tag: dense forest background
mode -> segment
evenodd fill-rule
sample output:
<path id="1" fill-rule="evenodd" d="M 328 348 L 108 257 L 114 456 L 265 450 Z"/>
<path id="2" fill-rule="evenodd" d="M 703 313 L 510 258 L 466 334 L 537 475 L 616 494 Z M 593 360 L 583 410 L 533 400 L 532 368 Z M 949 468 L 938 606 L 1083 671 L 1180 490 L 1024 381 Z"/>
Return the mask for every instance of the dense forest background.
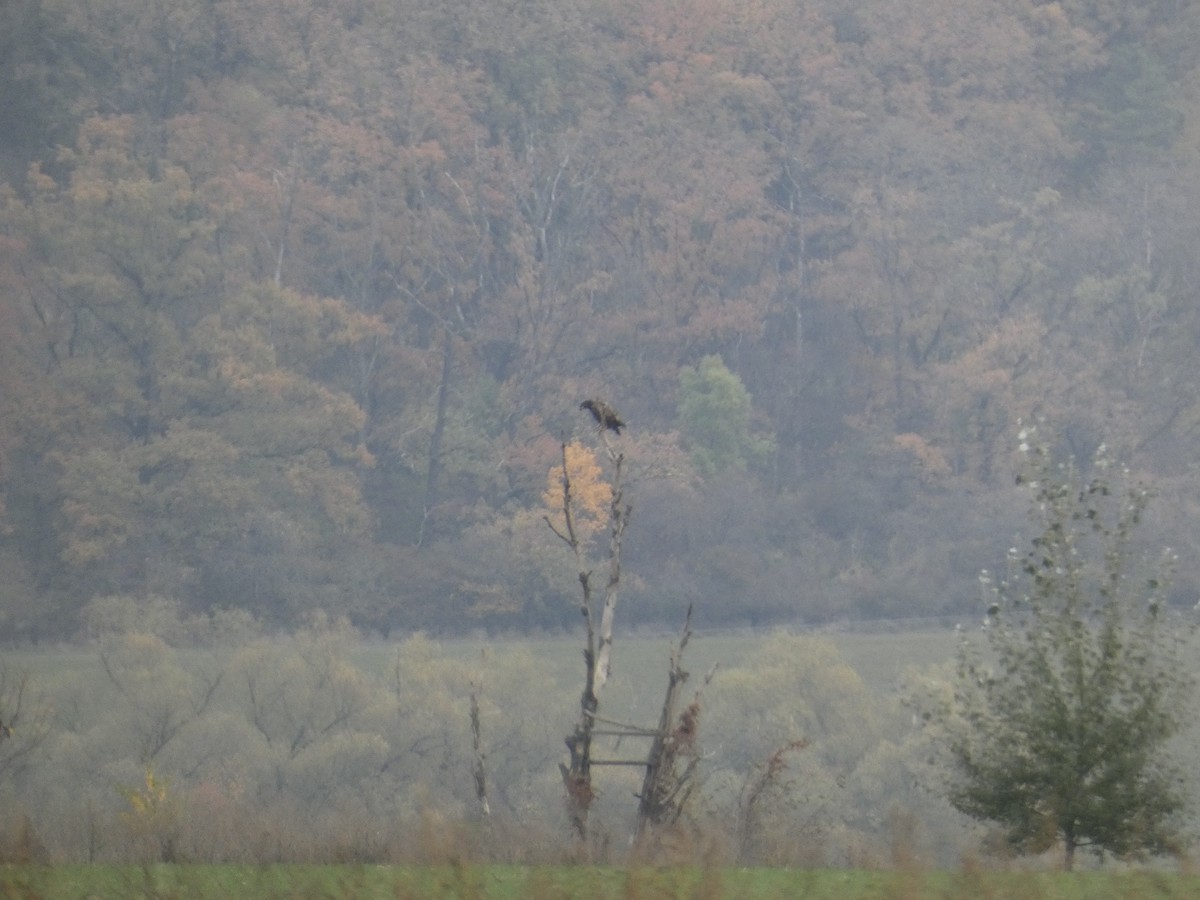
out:
<path id="1" fill-rule="evenodd" d="M 625 621 L 677 623 L 691 600 L 703 625 L 956 615 L 978 602 L 977 572 L 997 565 L 1025 522 L 1010 463 L 1019 421 L 1038 422 L 1063 455 L 1086 461 L 1103 441 L 1160 495 L 1145 539 L 1178 549 L 1177 601 L 1200 594 L 1195 447 L 1199 427 L 1200 7 L 1186 0 L 865 0 L 554 0 L 7 0 L 0 12 L 0 637 L 35 640 L 77 634 L 86 605 L 105 599 L 162 597 L 197 616 L 237 610 L 286 626 L 326 609 L 369 631 L 557 628 L 576 619 L 570 563 L 546 526 L 562 439 L 588 464 L 596 440 L 579 400 L 602 395 L 623 413 L 633 514 L 625 548 Z"/>

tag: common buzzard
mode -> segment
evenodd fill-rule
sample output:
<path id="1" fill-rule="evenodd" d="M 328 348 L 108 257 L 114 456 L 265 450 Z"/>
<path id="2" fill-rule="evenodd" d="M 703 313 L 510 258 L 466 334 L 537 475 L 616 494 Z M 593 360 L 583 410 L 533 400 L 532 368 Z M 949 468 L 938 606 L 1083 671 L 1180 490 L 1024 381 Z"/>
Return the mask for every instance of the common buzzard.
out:
<path id="1" fill-rule="evenodd" d="M 610 429 L 619 435 L 625 424 L 611 405 L 601 399 L 589 399 L 582 402 L 579 408 L 588 410 L 596 421 L 600 429 Z"/>

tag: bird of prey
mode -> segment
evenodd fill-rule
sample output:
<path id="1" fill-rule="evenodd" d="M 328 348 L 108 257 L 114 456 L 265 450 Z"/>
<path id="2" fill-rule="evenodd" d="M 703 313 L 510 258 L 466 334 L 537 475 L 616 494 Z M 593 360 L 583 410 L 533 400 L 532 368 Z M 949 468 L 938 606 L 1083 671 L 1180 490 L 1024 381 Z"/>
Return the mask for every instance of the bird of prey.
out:
<path id="1" fill-rule="evenodd" d="M 589 411 L 596 421 L 599 429 L 610 429 L 619 435 L 625 424 L 611 405 L 601 399 L 587 399 L 580 404 L 580 409 Z"/>

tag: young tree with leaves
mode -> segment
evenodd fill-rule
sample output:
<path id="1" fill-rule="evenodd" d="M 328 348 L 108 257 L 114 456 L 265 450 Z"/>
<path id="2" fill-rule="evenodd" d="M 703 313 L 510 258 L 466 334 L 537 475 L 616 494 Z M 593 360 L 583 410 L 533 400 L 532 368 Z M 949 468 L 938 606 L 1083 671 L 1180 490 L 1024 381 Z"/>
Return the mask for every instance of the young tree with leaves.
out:
<path id="1" fill-rule="evenodd" d="M 1180 728 L 1184 700 L 1192 684 L 1181 659 L 1181 640 L 1187 631 L 1165 605 L 1162 563 L 1148 575 L 1139 572 L 1131 542 L 1149 498 L 1141 486 L 1114 486 L 1127 476 L 1113 472 L 1101 449 L 1087 478 L 1074 466 L 1054 464 L 1045 449 L 1028 446 L 1033 435 L 1022 431 L 1021 440 L 1029 465 L 1017 480 L 1032 490 L 1034 515 L 1044 527 L 1025 555 L 1010 550 L 1011 576 L 995 585 L 984 575 L 990 595 L 981 643 L 965 637 L 961 646 L 954 702 L 941 710 L 954 769 L 948 798 L 962 813 L 1001 825 L 1010 846 L 1021 852 L 1042 852 L 1061 841 L 1064 867 L 1071 870 L 1078 847 L 1126 858 L 1172 851 L 1176 837 L 1173 817 L 1184 803 L 1180 783 L 1167 755 L 1167 742 Z"/>
<path id="2" fill-rule="evenodd" d="M 755 433 L 752 427 L 752 398 L 739 377 L 715 354 L 703 358 L 696 367 L 681 367 L 679 379 L 679 423 L 681 432 L 691 452 L 694 465 L 701 474 L 708 477 L 733 469 L 743 469 L 766 462 L 774 450 L 773 442 L 769 437 Z"/>

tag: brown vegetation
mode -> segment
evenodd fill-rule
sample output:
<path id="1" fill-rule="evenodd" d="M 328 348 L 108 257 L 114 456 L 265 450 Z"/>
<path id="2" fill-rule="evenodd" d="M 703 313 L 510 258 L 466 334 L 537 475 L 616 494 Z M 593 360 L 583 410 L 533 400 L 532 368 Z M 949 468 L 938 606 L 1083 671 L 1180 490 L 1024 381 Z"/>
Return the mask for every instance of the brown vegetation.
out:
<path id="1" fill-rule="evenodd" d="M 1153 527 L 1188 542 L 1200 490 L 1190 461 L 1200 394 L 1191 373 L 1200 313 L 1192 299 L 1200 143 L 1195 138 L 1198 16 L 1195 4 L 929 0 L 901 13 L 889 0 L 739 3 L 532 0 L 511 16 L 480 0 L 238 2 L 15 0 L 0 5 L 0 517 L 0 639 L 70 638 L 93 596 L 167 597 L 198 613 L 238 609 L 293 627 L 315 610 L 348 614 L 363 629 L 562 628 L 572 621 L 574 599 L 552 536 L 537 529 L 546 474 L 557 464 L 557 440 L 591 431 L 579 399 L 601 394 L 638 426 L 620 437 L 631 477 L 651 492 L 625 586 L 640 622 L 674 623 L 686 597 L 712 625 L 961 612 L 976 571 L 994 564 L 992 535 L 1016 526 L 1006 456 L 1017 418 L 1038 415 L 1081 460 L 1102 440 L 1173 499 Z M 1200 553 L 1181 547 L 1180 597 L 1197 593 Z"/>

